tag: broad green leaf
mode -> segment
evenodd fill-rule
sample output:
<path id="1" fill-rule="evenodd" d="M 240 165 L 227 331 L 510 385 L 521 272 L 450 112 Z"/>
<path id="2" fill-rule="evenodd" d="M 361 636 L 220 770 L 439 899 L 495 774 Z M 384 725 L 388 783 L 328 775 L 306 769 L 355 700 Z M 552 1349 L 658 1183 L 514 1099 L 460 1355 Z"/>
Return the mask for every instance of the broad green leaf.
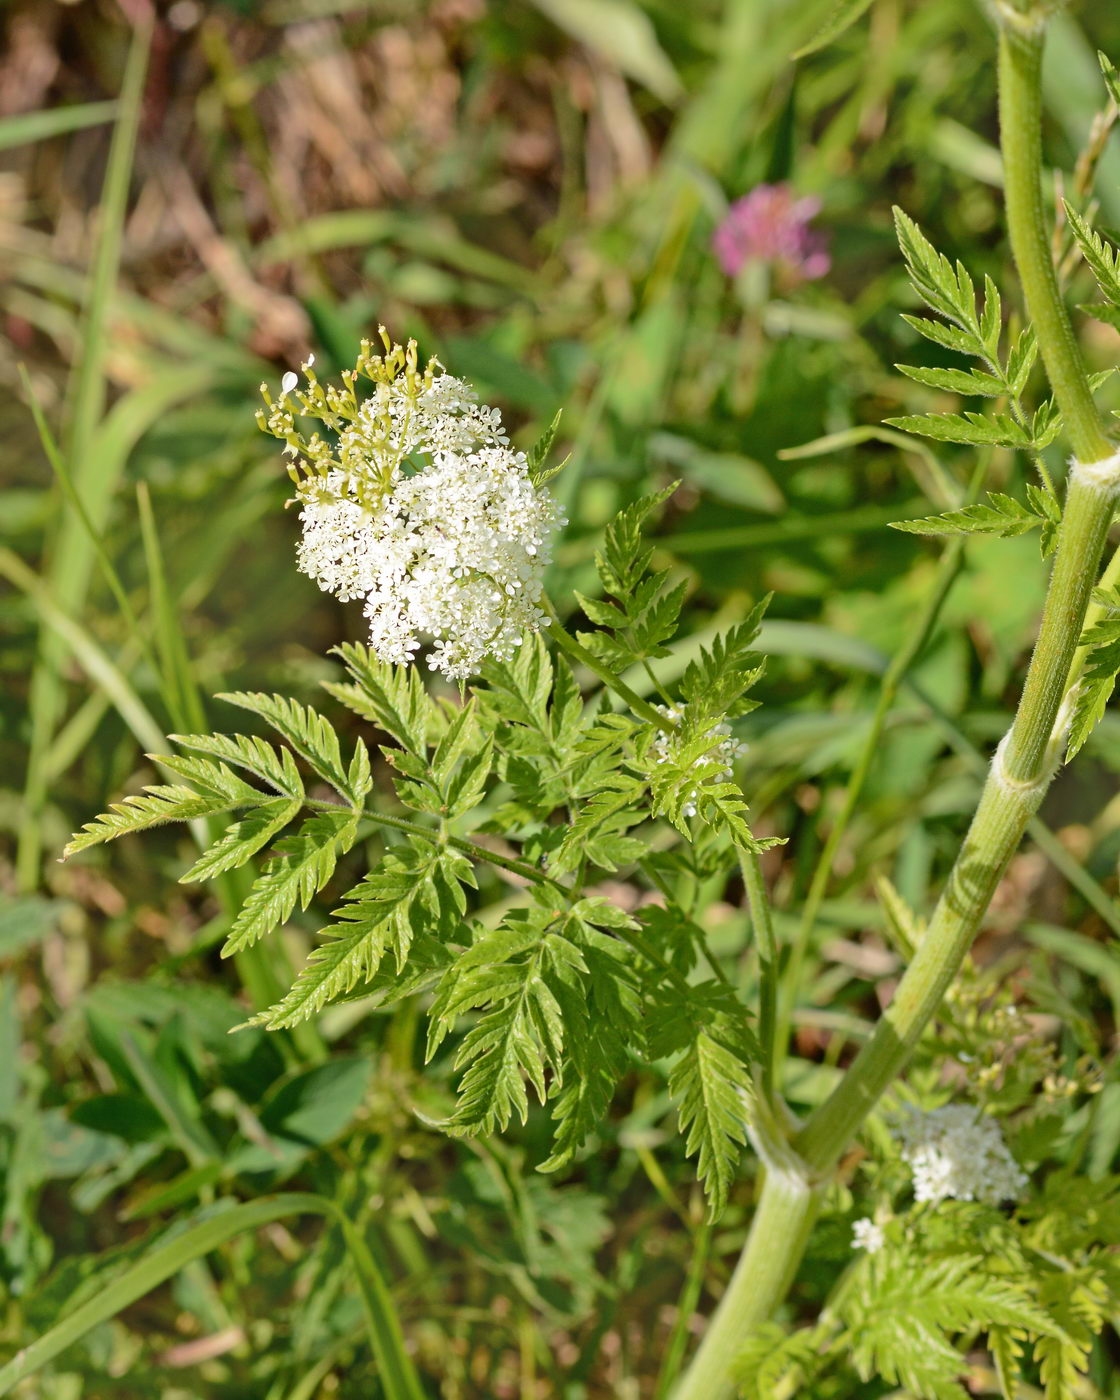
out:
<path id="1" fill-rule="evenodd" d="M 679 77 L 670 59 L 661 46 L 649 17 L 634 0 L 533 0 L 534 4 L 556 24 L 629 77 L 643 85 L 664 103 L 673 104 L 681 97 L 683 91 Z"/>

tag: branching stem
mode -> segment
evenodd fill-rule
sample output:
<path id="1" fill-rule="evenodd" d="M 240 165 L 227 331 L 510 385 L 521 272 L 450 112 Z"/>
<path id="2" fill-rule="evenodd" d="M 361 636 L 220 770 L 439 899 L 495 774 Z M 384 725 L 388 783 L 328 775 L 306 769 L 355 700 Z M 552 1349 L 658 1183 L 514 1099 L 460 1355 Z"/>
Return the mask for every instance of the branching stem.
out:
<path id="1" fill-rule="evenodd" d="M 1071 475 L 1044 612 L 1023 695 L 1010 731 L 997 750 L 972 823 L 925 936 L 876 1029 L 836 1088 L 791 1141 L 802 1172 L 767 1172 L 745 1250 L 675 1400 L 726 1400 L 734 1391 L 730 1365 L 749 1331 L 767 1319 L 788 1290 L 809 1238 L 817 1183 L 827 1178 L 881 1095 L 904 1067 L 917 1040 L 932 1019 L 980 927 L 997 886 L 1047 788 L 1064 745 L 1064 701 L 1107 531 L 1114 513 L 1116 492 L 1075 471 Z M 1000 110 L 1007 214 L 1012 249 L 1039 346 L 1077 461 L 1086 465 L 1110 458 L 1113 450 L 1099 423 L 1079 347 L 1061 299 L 1051 260 L 1041 187 L 1041 113 L 1040 82 L 1043 24 L 1005 16 L 999 39 Z"/>

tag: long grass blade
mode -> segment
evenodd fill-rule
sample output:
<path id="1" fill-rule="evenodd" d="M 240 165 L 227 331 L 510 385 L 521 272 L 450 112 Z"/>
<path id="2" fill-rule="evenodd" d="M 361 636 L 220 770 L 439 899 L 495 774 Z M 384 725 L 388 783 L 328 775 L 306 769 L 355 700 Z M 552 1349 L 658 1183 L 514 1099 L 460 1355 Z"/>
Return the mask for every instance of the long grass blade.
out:
<path id="1" fill-rule="evenodd" d="M 11 115 L 0 121 L 0 150 L 7 150 L 78 130 L 112 121 L 117 113 L 117 104 L 114 100 L 71 105 L 67 107 Z"/>
<path id="2" fill-rule="evenodd" d="M 101 222 L 86 304 L 81 353 L 74 379 L 65 449 L 74 469 L 75 488 L 97 522 L 97 499 L 108 497 L 110 486 L 100 458 L 89 451 L 104 406 L 108 319 L 111 297 L 117 280 L 132 165 L 151 36 L 150 25 L 136 26 L 123 77 L 118 117 L 110 150 L 101 203 Z M 65 700 L 59 665 L 66 651 L 55 631 L 45 631 L 30 686 L 31 737 L 24 795 L 24 812 L 16 861 L 18 885 L 26 890 L 37 886 L 41 844 L 40 817 L 47 793 L 47 757 Z M 65 514 L 51 548 L 49 591 L 63 614 L 79 612 L 94 557 L 79 518 Z"/>
<path id="3" fill-rule="evenodd" d="M 308 1193 L 289 1193 L 233 1206 L 183 1232 L 166 1244 L 153 1248 L 144 1258 L 99 1290 L 95 1295 L 0 1368 L 0 1396 L 8 1395 L 18 1383 L 37 1372 L 94 1328 L 113 1317 L 191 1263 L 240 1234 L 292 1215 L 316 1214 L 327 1217 L 340 1228 L 357 1277 L 371 1343 L 387 1400 L 425 1400 L 425 1395 L 404 1344 L 400 1323 L 388 1288 L 362 1235 L 330 1199 Z"/>

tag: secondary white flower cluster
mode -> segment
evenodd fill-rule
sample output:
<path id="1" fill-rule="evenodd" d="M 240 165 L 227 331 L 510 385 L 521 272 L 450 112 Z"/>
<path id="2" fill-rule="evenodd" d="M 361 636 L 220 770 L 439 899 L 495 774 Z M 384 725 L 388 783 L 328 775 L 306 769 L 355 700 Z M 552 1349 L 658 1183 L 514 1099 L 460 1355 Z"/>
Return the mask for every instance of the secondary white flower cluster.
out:
<path id="1" fill-rule="evenodd" d="M 901 1146 L 901 1155 L 911 1169 L 916 1201 L 936 1203 L 947 1198 L 996 1204 L 1019 1197 L 1027 1184 L 1027 1177 L 1009 1153 L 998 1124 L 970 1105 L 949 1105 L 924 1113 L 913 1108 L 895 1124 L 894 1133 Z"/>
<path id="2" fill-rule="evenodd" d="M 526 455 L 510 449 L 498 410 L 479 404 L 471 385 L 445 373 L 435 360 L 419 372 L 414 343 L 403 349 L 384 338 L 387 354 L 375 357 L 365 344 L 356 371 L 344 373 L 342 388 L 320 386 L 308 362 L 306 390 L 291 373 L 283 379 L 281 400 L 260 417 L 264 429 L 285 440 L 300 503 L 303 537 L 298 549 L 298 566 L 328 592 L 344 600 L 364 598 L 372 651 L 385 662 L 407 664 L 425 636 L 435 640 L 427 664 L 455 681 L 474 674 L 488 656 L 504 661 L 544 619 L 541 609 L 543 570 L 550 556 L 552 534 L 566 522 L 551 493 L 533 484 Z M 333 436 L 304 438 L 296 429 L 295 413 L 322 420 Z M 359 375 L 370 382 L 369 393 L 358 397 Z M 294 412 L 288 400 L 295 394 L 302 408 Z"/>
<path id="3" fill-rule="evenodd" d="M 857 1220 L 853 1223 L 852 1238 L 853 1247 L 865 1250 L 868 1254 L 874 1254 L 880 1251 L 885 1243 L 885 1234 L 882 1227 L 869 1218 L 865 1217 Z"/>
<path id="4" fill-rule="evenodd" d="M 716 752 L 727 766 L 715 774 L 716 780 L 729 780 L 733 778 L 733 763 L 747 752 L 749 747 L 745 742 L 735 739 L 728 724 L 720 723 L 708 731 L 707 737 L 711 739 L 720 738 Z M 675 734 L 659 732 L 652 742 L 658 763 L 666 763 L 674 759 L 679 741 Z M 687 817 L 697 816 L 698 790 L 694 790 L 682 808 L 683 814 Z M 682 718 L 681 713 L 676 707 L 657 705 L 658 711 L 675 724 Z"/>

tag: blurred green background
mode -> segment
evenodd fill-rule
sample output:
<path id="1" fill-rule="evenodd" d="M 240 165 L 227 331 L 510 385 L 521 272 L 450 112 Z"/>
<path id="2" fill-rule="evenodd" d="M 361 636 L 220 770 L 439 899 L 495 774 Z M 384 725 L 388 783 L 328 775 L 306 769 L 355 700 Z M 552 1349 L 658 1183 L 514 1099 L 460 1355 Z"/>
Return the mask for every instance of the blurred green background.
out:
<path id="1" fill-rule="evenodd" d="M 554 484 L 572 517 L 550 577 L 558 608 L 591 583 L 593 552 L 611 512 L 649 487 L 682 480 L 658 531 L 657 551 L 690 582 L 689 632 L 703 639 L 773 589 L 762 709 L 743 726 L 755 830 L 792 837 L 766 864 L 787 935 L 869 719 L 886 659 L 905 641 L 932 582 L 939 549 L 885 525 L 944 507 L 946 483 L 967 479 L 971 455 L 878 432 L 883 417 L 954 404 L 893 371 L 918 352 L 889 207 L 901 203 L 945 252 L 1014 292 L 1002 230 L 991 23 L 973 0 L 880 0 L 837 44 L 795 63 L 833 0 L 370 0 L 160 4 L 151 36 L 143 0 L 11 0 L 0 16 L 0 382 L 0 960 L 0 1316 L 12 1351 L 157 1235 L 228 1199 L 297 1184 L 337 1197 L 367 1231 L 434 1396 L 653 1397 L 681 1296 L 703 1310 L 741 1242 L 750 1184 L 714 1232 L 707 1228 L 661 1078 L 635 1074 L 585 1165 L 561 1182 L 531 1173 L 543 1154 L 539 1124 L 501 1143 L 447 1143 L 411 1113 L 414 1102 L 439 1116 L 451 1057 L 421 1074 L 415 1006 L 389 1014 L 339 1007 L 301 1035 L 225 1034 L 306 956 L 317 916 L 301 915 L 265 957 L 235 967 L 216 958 L 230 899 L 175 884 L 190 839 L 171 832 L 58 865 L 66 834 L 146 779 L 166 731 L 229 724 L 207 697 L 219 689 L 283 690 L 311 700 L 335 670 L 329 647 L 362 634 L 361 620 L 297 574 L 283 463 L 252 421 L 258 388 L 313 352 L 325 378 L 381 323 L 476 384 L 526 446 L 561 407 L 567 468 Z M 886 872 L 916 908 L 926 908 L 975 799 L 981 751 L 1006 727 L 1043 592 L 1036 539 L 974 542 L 911 687 L 901 689 L 860 811 L 844 842 L 798 1010 L 790 1092 L 808 1104 L 877 1006 L 865 982 L 894 969 L 869 881 Z M 338 1239 L 310 1223 L 244 1236 L 94 1333 L 21 1394 L 48 1397 L 373 1397 L 379 1386 Z M 1048 800 L 1049 846 L 1030 845 L 1012 866 L 978 957 L 1063 958 L 1054 995 L 1113 1017 L 1120 980 L 1105 956 L 1120 847 L 1120 723 L 1113 714 Z M 799 287 L 761 270 L 730 281 L 709 246 L 728 203 L 765 181 L 820 197 L 832 271 Z M 1120 10 L 1093 2 L 1055 20 L 1046 70 L 1047 155 L 1065 189 L 1104 97 L 1094 50 L 1120 58 Z M 1120 226 L 1120 137 L 1104 147 L 1096 187 L 1102 225 Z M 747 932 L 733 891 L 711 906 L 712 941 L 733 959 Z M 1096 369 L 1116 362 L 1116 333 L 1088 322 L 1085 346 Z M 826 1235 L 795 1307 L 836 1269 Z M 988 485 L 1021 488 L 1025 463 L 996 455 Z"/>

